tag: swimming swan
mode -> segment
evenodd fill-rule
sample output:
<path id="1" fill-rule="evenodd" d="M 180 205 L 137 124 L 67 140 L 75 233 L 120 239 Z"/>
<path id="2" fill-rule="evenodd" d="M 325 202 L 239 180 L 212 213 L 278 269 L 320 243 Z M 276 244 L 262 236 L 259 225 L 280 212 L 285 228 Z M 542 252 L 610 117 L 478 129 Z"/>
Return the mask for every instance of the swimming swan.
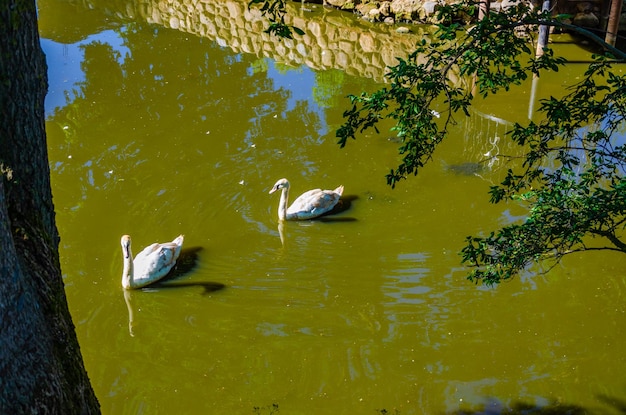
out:
<path id="1" fill-rule="evenodd" d="M 124 289 L 135 289 L 144 287 L 161 279 L 174 267 L 181 251 L 184 237 L 180 235 L 171 242 L 163 243 L 154 243 L 144 249 L 133 259 L 131 248 L 131 239 L 129 235 L 122 235 L 121 242 L 124 264 L 122 279 L 122 285 Z"/>
<path id="2" fill-rule="evenodd" d="M 287 209 L 290 183 L 284 178 L 277 181 L 273 187 L 269 192 L 270 194 L 280 189 L 282 189 L 278 210 L 278 214 L 279 220 L 304 220 L 318 217 L 333 209 L 338 202 L 342 194 L 344 189 L 343 185 L 333 190 L 326 190 L 316 189 L 308 191 L 300 195 Z"/>

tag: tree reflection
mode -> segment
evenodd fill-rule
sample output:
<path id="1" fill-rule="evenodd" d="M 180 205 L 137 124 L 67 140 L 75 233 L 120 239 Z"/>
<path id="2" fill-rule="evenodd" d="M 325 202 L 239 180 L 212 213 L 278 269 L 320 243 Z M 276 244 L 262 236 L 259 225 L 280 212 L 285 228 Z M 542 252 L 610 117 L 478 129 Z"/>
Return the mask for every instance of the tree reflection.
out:
<path id="1" fill-rule="evenodd" d="M 522 415 L 581 415 L 591 413 L 588 409 L 577 405 L 567 404 L 557 402 L 553 402 L 543 405 L 518 401 L 510 404 L 506 404 L 496 399 L 490 399 L 487 403 L 475 409 L 464 410 L 460 410 L 448 413 L 448 415 L 495 415 L 499 414 Z"/>
<path id="2" fill-rule="evenodd" d="M 235 137 L 244 137 L 251 143 L 273 131 L 282 131 L 275 139 L 292 139 L 289 129 L 276 127 L 287 119 L 306 120 L 309 137 L 317 137 L 320 119 L 304 100 L 294 108 L 287 109 L 288 90 L 275 87 L 265 70 L 250 70 L 259 62 L 255 57 L 234 54 L 210 41 L 167 29 L 132 23 L 116 32 L 130 52 L 124 57 L 108 43 L 95 41 L 83 46 L 84 56 L 81 66 L 86 80 L 77 84 L 73 94 L 66 94 L 67 105 L 54 111 L 48 121 L 52 169 L 58 175 L 68 174 L 79 178 L 80 191 L 69 191 L 76 196 L 71 205 L 75 207 L 87 198 L 86 191 L 90 188 L 104 189 L 128 179 L 127 170 L 132 169 L 135 177 L 141 176 L 143 165 L 154 165 L 146 161 L 160 158 L 164 162 L 191 158 L 190 162 L 201 162 L 197 156 L 208 151 L 206 140 L 227 141 Z M 281 117 L 269 117 L 272 113 Z"/>

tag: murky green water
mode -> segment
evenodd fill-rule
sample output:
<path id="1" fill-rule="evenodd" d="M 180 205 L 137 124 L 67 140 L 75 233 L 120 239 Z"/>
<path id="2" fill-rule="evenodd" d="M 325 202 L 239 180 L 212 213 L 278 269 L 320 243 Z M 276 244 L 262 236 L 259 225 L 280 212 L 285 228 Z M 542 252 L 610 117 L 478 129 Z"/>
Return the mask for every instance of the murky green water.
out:
<path id="1" fill-rule="evenodd" d="M 543 405 L 555 402 L 613 414 L 624 407 L 626 382 L 624 281 L 626 257 L 599 252 L 569 258 L 543 276 L 533 271 L 492 290 L 466 282 L 457 253 L 467 235 L 489 231 L 523 213 L 517 206 L 490 206 L 486 191 L 501 175 L 502 163 L 478 170 L 475 164 L 488 151 L 506 150 L 506 126 L 476 115 L 461 124 L 423 173 L 391 191 L 383 176 L 397 162 L 396 145 L 384 134 L 370 135 L 339 150 L 333 133 L 341 121 L 347 94 L 375 88 L 386 59 L 385 36 L 398 36 L 390 29 L 369 27 L 342 14 L 317 10 L 299 19 L 313 32 L 308 45 L 278 44 L 245 30 L 246 21 L 235 2 L 181 4 L 95 1 L 88 4 L 40 0 L 40 27 L 50 69 L 47 124 L 54 198 L 61 240 L 61 258 L 68 298 L 88 372 L 105 414 L 230 414 L 273 413 L 290 414 L 371 414 L 376 413 L 433 414 L 516 404 Z M 122 265 L 119 238 L 124 233 L 132 234 L 135 252 L 151 242 L 170 240 L 183 232 L 186 248 L 197 248 L 197 267 L 175 280 L 176 287 L 134 291 L 125 296 L 120 284 Z M 352 201 L 349 209 L 327 221 L 287 223 L 279 233 L 277 214 L 278 196 L 267 192 L 280 177 L 290 178 L 295 195 L 314 187 L 334 188 L 342 183 Z M 527 84 L 513 95 L 486 103 L 481 110 L 496 117 L 521 120 L 526 116 L 530 90 Z M 563 73 L 541 81 L 540 90 L 544 95 L 581 69 L 573 66 Z M 244 30 L 197 11 L 214 6 L 244 26 Z"/>

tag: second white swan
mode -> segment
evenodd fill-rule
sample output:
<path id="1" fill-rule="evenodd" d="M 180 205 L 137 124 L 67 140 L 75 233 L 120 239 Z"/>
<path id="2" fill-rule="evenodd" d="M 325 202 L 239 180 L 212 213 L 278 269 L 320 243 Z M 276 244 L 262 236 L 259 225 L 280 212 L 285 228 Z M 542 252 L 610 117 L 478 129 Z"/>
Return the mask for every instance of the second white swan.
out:
<path id="1" fill-rule="evenodd" d="M 133 259 L 131 248 L 131 239 L 129 235 L 123 235 L 121 239 L 121 243 L 123 255 L 124 266 L 122 278 L 122 285 L 124 289 L 135 289 L 144 287 L 157 281 L 165 277 L 174 266 L 181 252 L 184 236 L 180 235 L 171 242 L 163 243 L 154 243 L 144 249 Z"/>
<path id="2" fill-rule="evenodd" d="M 312 189 L 300 195 L 287 209 L 289 194 L 289 189 L 290 185 L 288 180 L 284 178 L 277 181 L 269 193 L 273 193 L 278 190 L 282 190 L 278 210 L 278 214 L 279 220 L 303 220 L 316 218 L 332 210 L 339 201 L 344 189 L 342 185 L 333 190 Z"/>

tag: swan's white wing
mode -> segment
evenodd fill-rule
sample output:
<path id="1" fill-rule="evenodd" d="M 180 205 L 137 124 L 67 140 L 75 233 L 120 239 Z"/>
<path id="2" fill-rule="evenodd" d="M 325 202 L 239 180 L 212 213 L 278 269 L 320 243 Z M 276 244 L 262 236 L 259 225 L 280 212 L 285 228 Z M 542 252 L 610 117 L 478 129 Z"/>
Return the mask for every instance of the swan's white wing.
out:
<path id="1" fill-rule="evenodd" d="M 333 209 L 340 199 L 341 193 L 329 190 L 314 189 L 304 193 L 297 198 L 287 210 L 288 219 L 290 217 L 300 219 L 308 219 L 317 217 Z M 335 189 L 343 191 L 342 187 Z"/>
<path id="2" fill-rule="evenodd" d="M 135 256 L 135 262 L 139 259 L 141 259 L 142 262 L 144 260 L 140 258 L 143 258 L 147 257 L 152 253 L 158 248 L 160 244 L 158 243 L 153 243 L 145 248 Z"/>
<path id="3" fill-rule="evenodd" d="M 135 272 L 135 280 L 148 279 L 155 281 L 161 278 L 167 274 L 175 264 L 174 251 L 163 246 L 159 246 L 149 254 L 145 256 L 139 257 L 134 260 Z"/>
<path id="4" fill-rule="evenodd" d="M 173 242 L 163 243 L 155 243 L 147 247 L 138 254 L 134 259 L 134 278 L 135 282 L 143 281 L 156 281 L 164 276 L 173 268 L 180 253 L 182 245 L 182 236 L 177 238 Z"/>

